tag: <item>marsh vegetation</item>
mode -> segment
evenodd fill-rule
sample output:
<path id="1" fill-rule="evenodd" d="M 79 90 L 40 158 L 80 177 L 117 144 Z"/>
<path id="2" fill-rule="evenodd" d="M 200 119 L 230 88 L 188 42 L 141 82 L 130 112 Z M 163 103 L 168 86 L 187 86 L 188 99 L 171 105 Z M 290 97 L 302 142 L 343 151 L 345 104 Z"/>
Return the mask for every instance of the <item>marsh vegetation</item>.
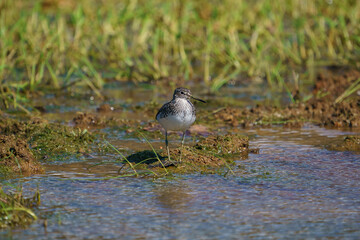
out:
<path id="1" fill-rule="evenodd" d="M 202 179 L 206 187 L 214 185 L 226 189 L 220 198 L 218 192 L 209 194 L 209 198 L 230 199 L 229 203 L 221 202 L 225 207 L 239 204 L 237 190 L 248 187 L 240 197 L 250 201 L 242 207 L 256 206 L 248 218 L 259 215 L 265 225 L 272 218 L 281 219 L 277 212 L 268 217 L 257 211 L 263 207 L 264 199 L 247 195 L 265 186 L 258 194 L 268 196 L 280 209 L 292 200 L 290 196 L 300 199 L 305 198 L 297 190 L 309 183 L 310 189 L 302 190 L 316 202 L 325 202 L 320 207 L 296 200 L 296 204 L 304 206 L 312 214 L 314 209 L 327 209 L 318 220 L 331 222 L 332 203 L 339 203 L 339 212 L 348 213 L 348 202 L 356 206 L 353 188 L 358 189 L 358 166 L 354 163 L 360 148 L 358 133 L 360 128 L 360 1 L 320 1 L 302 0 L 280 1 L 263 0 L 251 1 L 182 1 L 138 0 L 134 1 L 58 0 L 26 1 L 1 0 L 0 5 L 0 174 L 3 184 L 27 178 L 32 191 L 37 183 L 44 187 L 32 197 L 22 192 L 0 187 L 0 228 L 24 226 L 35 222 L 38 213 L 52 220 L 52 227 L 61 227 L 59 216 L 69 216 L 88 228 L 88 223 L 81 222 L 95 211 L 99 219 L 109 215 L 111 220 L 103 223 L 111 229 L 115 219 L 132 218 L 121 207 L 133 203 L 149 211 L 153 195 L 159 195 L 161 211 L 170 207 L 161 200 L 165 197 L 156 190 L 146 190 L 143 202 L 138 203 L 137 187 L 189 179 L 190 188 L 197 189 Z M 197 107 L 197 121 L 188 132 L 187 145 L 183 148 L 179 147 L 179 137 L 175 132 L 170 136 L 173 141 L 170 155 L 174 162 L 169 162 L 164 150 L 162 128 L 154 121 L 154 114 L 177 86 L 190 86 L 209 103 Z M 123 216 L 113 216 L 90 200 L 103 202 L 105 198 L 110 202 L 119 202 Z M 341 238 L 356 233 L 359 225 L 351 215 L 348 220 L 356 225 L 345 225 L 349 231 L 330 229 Z M 177 209 L 188 196 L 164 187 L 175 197 L 164 202 L 176 202 L 170 209 Z M 345 200 L 336 198 L 332 186 L 343 186 Z M 38 209 L 40 202 L 40 192 L 46 196 L 49 209 Z M 317 179 L 318 173 L 311 173 L 313 165 L 334 185 Z M 335 201 L 330 203 L 315 194 L 318 189 Z M 75 202 L 68 203 L 72 210 L 61 210 L 58 215 L 56 208 L 65 205 L 70 198 Z M 287 219 L 299 212 L 290 212 L 280 224 L 287 232 Z M 86 213 L 85 217 L 73 216 L 80 208 Z M 192 217 L 198 222 L 207 221 L 208 213 L 205 218 Z M 83 191 L 82 187 L 91 189 L 83 195 L 73 190 Z M 73 203 L 87 200 L 85 208 Z M 194 211 L 203 214 L 201 202 Z M 339 155 L 351 163 L 337 162 Z M 131 225 L 123 234 L 133 234 Z M 299 231 L 307 232 L 308 221 L 304 218 L 305 229 Z M 55 185 L 54 195 L 46 190 Z M 141 217 L 139 227 L 144 222 L 153 223 Z M 291 136 L 290 140 L 283 139 L 282 134 Z M 118 190 L 123 194 L 114 200 Z M 344 167 L 336 173 L 338 164 Z M 282 190 L 276 189 L 276 184 L 282 185 Z M 295 190 L 279 194 L 284 189 Z M 228 197 L 229 188 L 234 196 Z M 248 226 L 248 222 L 236 226 Z M 117 207 L 110 212 L 118 213 Z M 336 142 L 330 140 L 335 134 Z M 150 229 L 159 229 L 157 224 Z M 101 189 L 92 188 L 100 185 Z"/>

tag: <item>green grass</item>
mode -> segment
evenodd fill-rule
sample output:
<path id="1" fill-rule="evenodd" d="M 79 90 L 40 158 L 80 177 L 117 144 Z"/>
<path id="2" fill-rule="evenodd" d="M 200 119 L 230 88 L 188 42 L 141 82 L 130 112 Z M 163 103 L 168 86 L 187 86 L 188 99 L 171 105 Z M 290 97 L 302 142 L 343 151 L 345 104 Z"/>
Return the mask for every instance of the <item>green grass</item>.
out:
<path id="1" fill-rule="evenodd" d="M 31 210 L 35 207 L 40 205 L 40 193 L 36 192 L 32 198 L 24 198 L 22 195 L 22 191 L 18 190 L 14 194 L 6 193 L 3 190 L 0 186 L 0 229 L 11 227 L 19 226 L 23 227 L 32 223 L 33 221 L 38 219 L 34 212 Z"/>
<path id="2" fill-rule="evenodd" d="M 323 1 L 301 0 L 277 1 L 268 0 L 246 1 L 229 0 L 221 1 L 162 1 L 158 0 L 128 1 L 113 0 L 103 1 L 87 0 L 80 1 L 58 0 L 35 1 L 19 0 L 3 0 L 0 4 L 0 72 L 1 86 L 0 97 L 4 106 L 16 106 L 26 111 L 25 100 L 18 97 L 17 92 L 41 90 L 44 86 L 57 89 L 64 89 L 74 85 L 82 85 L 92 89 L 100 98 L 102 85 L 107 79 L 128 80 L 136 82 L 151 80 L 160 80 L 168 76 L 180 76 L 188 80 L 200 77 L 214 92 L 230 81 L 245 75 L 268 82 L 271 86 L 288 90 L 287 83 L 292 79 L 287 77 L 293 70 L 298 71 L 308 68 L 333 64 L 359 67 L 360 45 L 360 1 Z"/>
<path id="3" fill-rule="evenodd" d="M 360 90 L 360 78 L 359 78 L 348 87 L 335 101 L 335 103 L 337 103 L 341 102 L 346 98 L 350 96 L 352 94 Z"/>

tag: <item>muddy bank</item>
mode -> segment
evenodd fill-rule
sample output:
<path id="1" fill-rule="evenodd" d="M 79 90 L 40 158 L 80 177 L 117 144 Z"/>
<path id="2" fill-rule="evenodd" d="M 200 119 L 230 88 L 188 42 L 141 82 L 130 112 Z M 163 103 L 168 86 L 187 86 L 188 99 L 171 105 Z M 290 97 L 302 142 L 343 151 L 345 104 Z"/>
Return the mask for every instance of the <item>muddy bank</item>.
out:
<path id="1" fill-rule="evenodd" d="M 348 127 L 360 128 L 360 96 L 355 93 L 343 101 L 339 101 L 339 98 L 350 85 L 360 78 L 360 72 L 355 70 L 340 70 L 338 71 L 326 71 L 319 74 L 313 87 L 313 96 L 310 100 L 303 102 L 299 100 L 295 103 L 282 108 L 263 106 L 259 105 L 255 107 L 243 109 L 236 107 L 228 107 L 220 108 L 207 115 L 202 119 L 203 124 L 211 123 L 217 125 L 226 125 L 232 127 L 242 127 L 247 128 L 257 126 L 261 126 L 282 125 L 286 127 L 301 127 L 304 123 L 309 122 L 322 126 L 343 128 Z M 293 99 L 302 99 L 297 92 Z"/>
<path id="2" fill-rule="evenodd" d="M 24 175 L 35 173 L 43 173 L 44 170 L 40 163 L 36 159 L 34 155 L 30 149 L 28 143 L 24 139 L 16 138 L 16 136 L 12 134 L 13 135 L 0 135 L 0 160 L 1 158 L 0 167 L 0 173 L 6 175 L 7 172 L 26 174 Z"/>
<path id="3" fill-rule="evenodd" d="M 217 173 L 223 171 L 228 171 L 233 164 L 235 159 L 243 159 L 248 157 L 249 152 L 257 152 L 249 149 L 249 140 L 247 136 L 226 134 L 222 136 L 217 136 L 213 135 L 201 138 L 199 142 L 192 146 L 187 146 L 175 148 L 170 148 L 170 161 L 168 158 L 166 151 L 158 152 L 147 150 L 135 153 L 128 156 L 127 159 L 136 168 L 142 170 L 151 170 L 151 172 L 156 174 L 173 173 L 190 173 L 194 172 L 209 173 Z M 133 169 L 127 167 L 128 171 Z"/>
<path id="4" fill-rule="evenodd" d="M 87 131 L 52 123 L 39 119 L 34 119 L 27 121 L 18 121 L 10 119 L 0 119 L 0 158 L 1 156 L 0 168 L 3 173 L 9 172 L 26 174 L 41 173 L 45 171 L 40 165 L 39 160 L 48 160 L 52 159 L 61 160 L 73 154 L 86 152 L 89 148 L 89 143 L 93 143 L 94 136 Z"/>
<path id="5" fill-rule="evenodd" d="M 353 151 L 360 152 L 360 136 L 346 136 L 343 141 L 343 142 L 337 144 L 333 144 L 329 146 L 327 146 L 327 149 L 331 150 L 340 151 Z"/>

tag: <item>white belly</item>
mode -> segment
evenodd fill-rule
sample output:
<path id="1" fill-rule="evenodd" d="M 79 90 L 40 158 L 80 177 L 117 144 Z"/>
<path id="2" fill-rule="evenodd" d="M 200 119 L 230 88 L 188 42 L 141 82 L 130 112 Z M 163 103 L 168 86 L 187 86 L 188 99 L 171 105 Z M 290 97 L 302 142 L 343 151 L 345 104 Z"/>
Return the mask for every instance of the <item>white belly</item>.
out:
<path id="1" fill-rule="evenodd" d="M 184 114 L 186 115 L 181 114 L 177 115 L 170 115 L 165 118 L 158 119 L 159 123 L 167 130 L 176 131 L 184 131 L 188 129 L 194 122 L 195 120 L 195 115 L 194 117 L 191 113 L 189 114 Z"/>
<path id="2" fill-rule="evenodd" d="M 172 113 L 164 116 L 160 116 L 156 118 L 162 126 L 167 130 L 174 131 L 184 131 L 188 129 L 194 122 L 196 117 L 191 104 L 187 100 L 178 98 L 175 102 L 173 107 L 177 109 L 177 111 L 172 111 Z"/>

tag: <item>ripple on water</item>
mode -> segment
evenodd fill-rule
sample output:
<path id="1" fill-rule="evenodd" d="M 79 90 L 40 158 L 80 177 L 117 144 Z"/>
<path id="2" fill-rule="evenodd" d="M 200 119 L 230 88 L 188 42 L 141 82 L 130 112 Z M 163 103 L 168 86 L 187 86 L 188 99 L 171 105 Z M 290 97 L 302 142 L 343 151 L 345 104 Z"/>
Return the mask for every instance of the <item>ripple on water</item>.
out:
<path id="1" fill-rule="evenodd" d="M 250 154 L 248 159 L 237 161 L 241 166 L 251 174 L 225 178 L 217 175 L 205 175 L 197 174 L 178 177 L 174 179 L 161 179 L 155 180 L 134 178 L 103 180 L 93 180 L 100 175 L 79 170 L 85 168 L 79 163 L 61 167 L 53 167 L 48 174 L 23 179 L 23 188 L 30 192 L 39 187 L 42 203 L 38 211 L 39 217 L 49 219 L 46 233 L 40 220 L 26 229 L 17 229 L 0 233 L 0 237 L 12 236 L 17 239 L 120 239 L 150 238 L 157 239 L 242 238 L 252 237 L 259 238 L 265 237 L 282 238 L 290 236 L 297 238 L 357 238 L 360 234 L 360 172 L 359 155 L 349 152 L 328 151 L 318 144 L 342 138 L 343 132 L 326 130 L 317 128 L 306 128 L 299 130 L 283 131 L 279 129 L 252 131 L 248 134 L 255 134 L 252 145 L 261 147 L 260 154 Z M 262 171 L 270 172 L 268 177 L 259 177 Z"/>

